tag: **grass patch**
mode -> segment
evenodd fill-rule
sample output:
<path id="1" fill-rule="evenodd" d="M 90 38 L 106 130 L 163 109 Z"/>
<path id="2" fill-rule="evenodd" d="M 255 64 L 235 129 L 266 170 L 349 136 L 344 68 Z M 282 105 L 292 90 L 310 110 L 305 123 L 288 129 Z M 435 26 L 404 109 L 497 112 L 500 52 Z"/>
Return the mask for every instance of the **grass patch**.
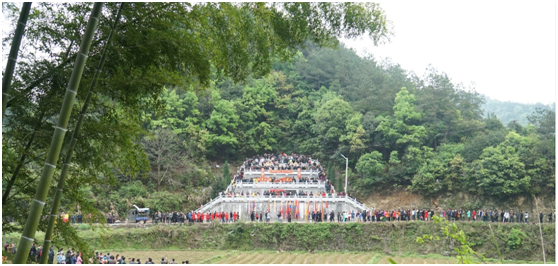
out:
<path id="1" fill-rule="evenodd" d="M 367 264 L 377 264 L 382 257 L 380 254 L 376 254 L 369 260 L 368 260 Z"/>

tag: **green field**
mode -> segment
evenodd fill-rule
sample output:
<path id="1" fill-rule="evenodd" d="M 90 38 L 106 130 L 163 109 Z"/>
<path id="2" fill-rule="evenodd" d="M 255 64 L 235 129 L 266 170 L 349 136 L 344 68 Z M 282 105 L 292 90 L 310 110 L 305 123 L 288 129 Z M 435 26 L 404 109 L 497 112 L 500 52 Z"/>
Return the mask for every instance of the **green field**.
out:
<path id="1" fill-rule="evenodd" d="M 235 250 L 229 251 L 174 250 L 153 250 L 139 251 L 111 251 L 111 254 L 117 254 L 124 255 L 129 261 L 129 258 L 140 258 L 143 264 L 150 256 L 156 264 L 164 257 L 170 261 L 173 257 L 177 263 L 187 260 L 191 263 L 198 264 L 390 264 L 389 257 L 399 264 L 457 264 L 457 259 L 452 257 L 446 257 L 434 254 L 428 255 L 417 255 L 413 254 L 403 255 L 391 255 L 367 252 L 318 252 L 314 253 L 300 252 L 246 251 L 239 251 Z M 543 263 L 541 262 L 509 261 L 503 261 L 506 263 Z M 491 259 L 487 263 L 498 263 L 498 261 Z"/>
<path id="2" fill-rule="evenodd" d="M 76 227 L 78 234 L 88 246 L 88 252 L 100 251 L 123 255 L 128 258 L 141 258 L 143 263 L 149 256 L 156 262 L 160 262 L 161 257 L 175 258 L 178 263 L 188 259 L 192 263 L 235 263 L 248 264 L 257 263 L 274 264 L 305 263 L 313 264 L 362 263 L 388 263 L 390 258 L 398 263 L 411 264 L 438 264 L 457 263 L 454 241 L 441 233 L 440 226 L 434 223 L 416 222 L 418 223 L 384 223 L 370 224 L 352 223 L 344 224 L 330 223 L 308 224 L 264 224 L 252 223 L 187 225 L 183 226 L 169 225 L 160 225 L 145 227 L 141 225 L 134 225 L 103 230 L 93 229 L 85 225 Z M 478 254 L 482 254 L 492 263 L 499 263 L 499 252 L 506 263 L 542 263 L 542 252 L 538 226 L 519 224 L 496 224 L 492 226 L 495 238 L 491 238 L 491 229 L 484 223 L 459 223 L 459 228 L 466 232 L 467 240 Z M 555 261 L 555 224 L 548 224 L 543 227 L 546 257 L 547 261 Z M 21 235 L 16 233 L 4 234 L 3 240 L 15 244 Z M 416 238 L 429 233 L 440 239 L 418 243 Z M 45 236 L 41 231 L 34 235 L 39 244 Z M 55 246 L 66 248 L 71 244 L 59 242 L 55 239 Z M 526 234 L 513 238 L 514 232 L 520 231 Z"/>

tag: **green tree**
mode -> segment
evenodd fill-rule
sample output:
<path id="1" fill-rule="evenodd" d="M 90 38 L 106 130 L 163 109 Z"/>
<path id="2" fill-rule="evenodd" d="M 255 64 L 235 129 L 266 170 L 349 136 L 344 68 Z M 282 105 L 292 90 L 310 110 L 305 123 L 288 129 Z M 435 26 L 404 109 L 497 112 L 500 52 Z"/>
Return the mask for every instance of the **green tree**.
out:
<path id="1" fill-rule="evenodd" d="M 326 102 L 318 109 L 314 119 L 316 124 L 315 123 L 316 130 L 320 138 L 321 151 L 325 155 L 332 155 L 339 145 L 341 137 L 346 134 L 345 130 L 348 120 L 354 112 L 348 102 L 338 98 L 336 98 Z"/>
<path id="2" fill-rule="evenodd" d="M 450 192 L 454 191 L 454 188 L 469 187 L 460 185 L 462 181 L 461 176 L 465 174 L 463 158 L 459 154 L 463 147 L 462 145 L 443 144 L 430 158 L 423 158 L 421 164 L 418 169 L 416 174 L 413 175 L 410 188 L 424 195 L 433 196 L 443 192 Z"/>
<path id="3" fill-rule="evenodd" d="M 187 133 L 190 126 L 197 126 L 200 113 L 197 108 L 198 102 L 198 97 L 193 91 L 176 88 L 171 90 L 164 88 L 160 97 L 165 103 L 165 112 L 157 119 L 153 119 L 150 124 L 153 128 L 160 127 L 164 128 L 166 127 L 170 127 L 174 133 L 179 134 Z"/>
<path id="4" fill-rule="evenodd" d="M 416 111 L 414 103 L 415 99 L 414 95 L 409 93 L 406 88 L 402 88 L 395 98 L 395 104 L 393 107 L 394 116 L 381 118 L 381 121 L 376 130 L 382 133 L 385 139 L 385 145 L 388 147 L 393 147 L 399 150 L 403 149 L 408 146 L 420 146 L 426 136 L 426 131 L 423 125 L 417 125 L 417 120 L 421 118 L 422 114 Z"/>
<path id="5" fill-rule="evenodd" d="M 504 142 L 495 147 L 489 147 L 485 148 L 479 160 L 473 163 L 473 174 L 476 178 L 477 182 L 479 188 L 483 189 L 484 193 L 501 198 L 516 195 L 520 193 L 528 191 L 531 178 L 525 171 L 525 164 L 521 161 L 518 153 L 512 142 L 522 137 L 511 131 Z"/>
<path id="6" fill-rule="evenodd" d="M 14 263 L 26 263 L 33 240 L 45 203 L 54 170 L 57 164 L 64 137 L 75 99 L 89 50 L 96 29 L 103 4 L 101 3 L 95 3 L 88 22 L 87 28 L 80 46 L 80 54 L 78 55 L 60 112 L 60 116 L 52 138 L 52 141 L 36 192 L 35 197 L 31 205 L 30 212 L 25 225 L 22 236 L 20 239 L 17 252 L 14 259 Z"/>
<path id="7" fill-rule="evenodd" d="M 237 103 L 237 108 L 239 111 L 239 117 L 242 122 L 237 133 L 243 146 L 239 148 L 241 152 L 248 153 L 260 153 L 272 151 L 272 145 L 277 144 L 278 132 L 273 130 L 276 126 L 274 111 L 278 96 L 277 92 L 270 83 L 264 80 L 255 80 L 253 86 L 245 86 L 242 97 Z"/>
<path id="8" fill-rule="evenodd" d="M 357 163 L 355 168 L 361 177 L 359 180 L 360 184 L 359 185 L 367 189 L 372 189 L 373 187 L 386 181 L 384 175 L 385 165 L 383 161 L 383 157 L 381 153 L 377 151 L 371 151 L 373 152 L 363 154 L 359 159 Z"/>
<path id="9" fill-rule="evenodd" d="M 366 146 L 365 132 L 361 122 L 362 120 L 362 114 L 356 112 L 347 120 L 344 132 L 345 134 L 340 136 L 339 140 L 340 142 L 339 152 L 346 154 L 350 154 L 357 157 L 365 150 Z"/>
<path id="10" fill-rule="evenodd" d="M 157 190 L 161 185 L 166 184 L 172 186 L 179 186 L 181 182 L 176 178 L 182 174 L 176 171 L 179 169 L 183 168 L 186 155 L 186 152 L 180 142 L 177 135 L 169 128 L 159 128 L 154 131 L 153 136 L 147 136 L 142 141 L 142 145 L 151 163 L 151 167 L 152 171 L 148 174 L 153 179 Z"/>
<path id="11" fill-rule="evenodd" d="M 238 143 L 238 140 L 234 133 L 235 133 L 240 121 L 238 114 L 235 113 L 234 102 L 221 99 L 219 92 L 213 90 L 212 95 L 214 103 L 213 110 L 209 118 L 205 122 L 205 126 L 208 130 L 207 150 L 209 154 L 216 155 L 218 150 L 227 150 L 231 148 L 235 148 Z"/>
<path id="12" fill-rule="evenodd" d="M 535 126 L 538 134 L 544 139 L 554 139 L 556 131 L 555 130 L 555 112 L 551 110 L 537 108 L 530 117 L 528 116 L 529 123 Z"/>
<path id="13" fill-rule="evenodd" d="M 418 91 L 417 100 L 419 109 L 423 115 L 421 119 L 426 131 L 425 141 L 427 145 L 436 149 L 442 143 L 446 143 L 451 140 L 459 141 L 459 134 L 461 130 L 458 127 L 459 120 L 463 120 L 454 100 L 456 98 L 456 91 L 448 76 L 444 73 L 439 75 L 436 70 L 431 69 L 426 79 L 427 86 Z M 432 104 L 434 102 L 437 104 Z"/>

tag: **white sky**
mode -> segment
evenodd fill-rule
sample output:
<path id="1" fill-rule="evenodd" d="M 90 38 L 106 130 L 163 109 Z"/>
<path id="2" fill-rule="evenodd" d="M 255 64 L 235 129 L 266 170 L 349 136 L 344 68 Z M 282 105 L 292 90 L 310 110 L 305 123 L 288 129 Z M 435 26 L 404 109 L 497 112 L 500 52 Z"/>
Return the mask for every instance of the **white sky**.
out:
<path id="1" fill-rule="evenodd" d="M 419 77 L 423 76 L 429 63 L 440 72 L 446 72 L 455 84 L 461 83 L 467 87 L 472 85 L 478 92 L 498 100 L 531 103 L 540 102 L 546 104 L 556 102 L 556 1 L 543 0 L 539 1 L 504 1 L 500 0 L 482 1 L 475 0 L 465 1 L 414 0 L 379 0 L 380 5 L 393 26 L 394 35 L 389 43 L 375 47 L 369 39 L 343 40 L 347 47 L 354 48 L 360 54 L 370 53 L 377 59 L 390 58 L 393 63 L 400 64 L 402 68 L 416 73 Z M 5 57 L 9 51 L 9 47 L 4 47 L 2 63 L 5 68 Z M 2 15 L 3 33 L 4 38 L 8 26 Z"/>
<path id="2" fill-rule="evenodd" d="M 375 47 L 369 39 L 365 38 L 343 41 L 347 47 L 354 48 L 359 54 L 370 53 L 378 60 L 391 57 L 391 62 L 398 64 L 404 69 L 414 72 L 422 78 L 429 63 L 440 72 L 446 72 L 455 84 L 461 83 L 468 87 L 473 81 L 477 92 L 498 100 L 531 103 L 540 102 L 546 104 L 556 101 L 556 1 L 467 1 L 383 0 L 377 1 L 384 10 L 388 20 L 392 21 L 394 35 L 389 43 Z"/>

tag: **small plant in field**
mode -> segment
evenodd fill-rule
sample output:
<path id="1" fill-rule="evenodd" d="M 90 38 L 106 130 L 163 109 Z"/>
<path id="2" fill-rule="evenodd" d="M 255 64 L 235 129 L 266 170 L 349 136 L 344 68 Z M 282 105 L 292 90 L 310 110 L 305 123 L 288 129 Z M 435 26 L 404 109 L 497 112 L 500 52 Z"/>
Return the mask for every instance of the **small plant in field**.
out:
<path id="1" fill-rule="evenodd" d="M 445 236 L 457 241 L 460 245 L 455 248 L 457 255 L 458 262 L 464 264 L 471 264 L 476 262 L 472 258 L 480 259 L 482 263 L 486 261 L 483 255 L 476 252 L 471 248 L 474 245 L 467 241 L 465 233 L 457 227 L 456 223 L 451 223 L 444 218 L 436 216 L 432 217 L 436 224 L 441 224 L 441 229 Z M 435 237 L 431 235 L 424 235 L 421 237 L 417 237 L 416 240 L 417 243 L 424 243 L 425 241 L 440 240 L 438 236 Z"/>
<path id="2" fill-rule="evenodd" d="M 527 235 L 522 231 L 516 229 L 512 229 L 509 236 L 507 243 L 506 241 L 506 246 L 512 249 L 516 249 L 520 247 L 522 245 L 523 239 L 527 238 Z"/>

